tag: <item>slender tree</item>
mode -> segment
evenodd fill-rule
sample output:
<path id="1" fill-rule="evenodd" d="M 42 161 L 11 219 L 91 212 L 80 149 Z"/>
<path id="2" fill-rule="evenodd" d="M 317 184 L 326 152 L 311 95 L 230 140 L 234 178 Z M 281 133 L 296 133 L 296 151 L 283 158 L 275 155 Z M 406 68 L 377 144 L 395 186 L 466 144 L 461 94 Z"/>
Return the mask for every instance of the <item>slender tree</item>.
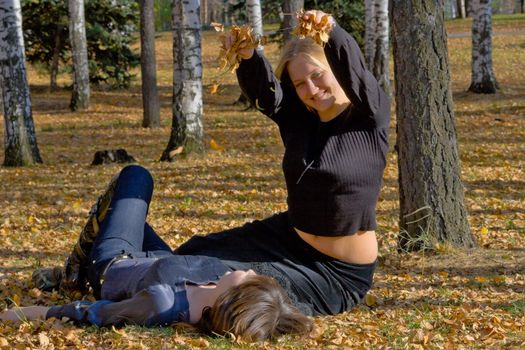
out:
<path id="1" fill-rule="evenodd" d="M 459 17 L 463 19 L 466 18 L 466 11 L 465 0 L 457 0 L 457 5 Z"/>
<path id="2" fill-rule="evenodd" d="M 20 0 L 0 0 L 0 66 L 1 72 L 0 77 L 5 127 L 5 151 L 4 166 L 24 166 L 42 162 L 39 152 L 33 120 L 29 89 L 25 64 L 25 59 Z"/>
<path id="3" fill-rule="evenodd" d="M 154 0 L 140 0 L 140 26 L 141 48 L 141 66 L 143 113 L 143 119 L 142 126 L 145 127 L 155 128 L 160 126 L 160 106 L 156 75 L 155 37 L 154 8 Z"/>
<path id="4" fill-rule="evenodd" d="M 444 25 L 444 12 L 443 1 L 427 0 L 393 0 L 391 17 L 392 19 L 396 101 L 397 138 L 400 202 L 400 223 L 399 248 L 406 250 L 431 248 L 434 242 L 445 242 L 464 247 L 472 247 L 474 243 L 467 218 L 467 213 L 464 203 L 464 190 L 460 177 L 460 168 L 454 119 L 446 36 Z"/>
<path id="5" fill-rule="evenodd" d="M 369 69 L 374 75 L 384 90 L 389 93 L 390 89 L 389 78 L 389 29 L 388 6 L 388 0 L 365 0 L 365 59 Z"/>
<path id="6" fill-rule="evenodd" d="M 304 0 L 283 0 L 282 10 L 284 15 L 282 26 L 283 34 L 283 41 L 286 42 L 290 39 L 291 33 L 298 23 L 298 20 L 296 15 L 300 10 L 304 8 Z"/>
<path id="7" fill-rule="evenodd" d="M 171 133 L 167 147 L 160 158 L 164 161 L 171 161 L 178 154 L 183 151 L 187 153 L 202 150 L 203 146 L 203 133 L 202 116 L 203 112 L 202 99 L 202 73 L 201 40 L 199 10 L 199 0 L 187 0 L 183 1 L 173 1 L 173 53 L 174 65 L 173 88 L 173 115 Z"/>
<path id="8" fill-rule="evenodd" d="M 87 46 L 85 22 L 84 9 L 84 0 L 69 0 L 70 32 L 70 39 L 72 52 L 73 70 L 73 90 L 70 105 L 71 110 L 75 111 L 79 109 L 85 109 L 89 108 L 90 98 L 89 73 Z"/>
<path id="9" fill-rule="evenodd" d="M 472 0 L 473 17 L 472 28 L 472 77 L 469 91 L 476 93 L 486 93 L 491 94 L 496 93 L 498 86 L 493 69 L 492 60 L 492 13 L 491 0 Z"/>

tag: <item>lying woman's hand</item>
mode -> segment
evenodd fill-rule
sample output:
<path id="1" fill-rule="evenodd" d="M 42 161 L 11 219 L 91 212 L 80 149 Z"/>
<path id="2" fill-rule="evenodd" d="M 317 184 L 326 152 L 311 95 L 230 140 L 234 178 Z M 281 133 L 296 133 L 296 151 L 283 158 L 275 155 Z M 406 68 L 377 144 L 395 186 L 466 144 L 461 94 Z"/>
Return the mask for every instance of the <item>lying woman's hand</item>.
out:
<path id="1" fill-rule="evenodd" d="M 10 321 L 18 323 L 19 322 L 29 321 L 37 319 L 45 319 L 47 313 L 50 307 L 36 306 L 30 306 L 26 307 L 16 307 L 12 309 L 4 311 L 5 312 L 0 313 L 0 321 Z"/>

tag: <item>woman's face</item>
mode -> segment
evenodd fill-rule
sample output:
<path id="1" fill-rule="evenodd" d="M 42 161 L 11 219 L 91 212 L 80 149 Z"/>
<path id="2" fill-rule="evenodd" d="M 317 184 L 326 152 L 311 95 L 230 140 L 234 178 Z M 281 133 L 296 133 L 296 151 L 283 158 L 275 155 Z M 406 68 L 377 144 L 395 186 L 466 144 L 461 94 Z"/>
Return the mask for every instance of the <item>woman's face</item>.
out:
<path id="1" fill-rule="evenodd" d="M 319 116 L 322 121 L 327 121 L 332 119 L 345 109 L 350 102 L 330 69 L 327 70 L 315 64 L 302 55 L 298 55 L 289 62 L 287 66 L 288 73 L 299 97 L 305 105 L 314 109 L 318 112 Z"/>

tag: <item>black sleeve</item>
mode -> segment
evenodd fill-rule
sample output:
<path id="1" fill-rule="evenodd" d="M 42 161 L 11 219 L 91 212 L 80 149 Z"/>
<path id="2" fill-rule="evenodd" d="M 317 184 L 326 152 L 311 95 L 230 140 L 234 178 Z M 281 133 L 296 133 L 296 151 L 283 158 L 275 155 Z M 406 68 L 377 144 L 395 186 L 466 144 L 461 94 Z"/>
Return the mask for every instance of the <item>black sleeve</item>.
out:
<path id="1" fill-rule="evenodd" d="M 330 34 L 329 40 L 324 49 L 326 57 L 335 76 L 353 105 L 357 107 L 364 115 L 374 119 L 377 127 L 388 127 L 389 122 L 390 106 L 389 98 L 384 92 L 375 78 L 372 73 L 367 70 L 363 56 L 357 43 L 354 38 L 341 27 L 336 25 Z"/>
<path id="2" fill-rule="evenodd" d="M 295 113 L 300 113 L 306 110 L 292 87 L 285 84 L 281 84 L 274 74 L 271 66 L 267 59 L 256 50 L 249 60 L 242 60 L 236 72 L 240 87 L 256 108 L 263 113 L 279 124 L 288 116 L 295 115 Z"/>

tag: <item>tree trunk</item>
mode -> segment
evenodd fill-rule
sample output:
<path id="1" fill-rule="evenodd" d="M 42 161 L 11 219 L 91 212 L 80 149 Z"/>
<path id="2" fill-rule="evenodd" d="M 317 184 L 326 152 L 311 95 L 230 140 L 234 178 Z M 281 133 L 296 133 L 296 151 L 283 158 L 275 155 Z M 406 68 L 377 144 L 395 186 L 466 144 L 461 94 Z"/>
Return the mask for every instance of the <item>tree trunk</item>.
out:
<path id="1" fill-rule="evenodd" d="M 291 38 L 291 33 L 298 23 L 297 14 L 300 10 L 304 8 L 304 0 L 284 0 L 283 3 L 282 9 L 284 16 L 282 27 L 283 33 L 283 42 L 285 43 Z"/>
<path id="2" fill-rule="evenodd" d="M 472 32 L 472 79 L 469 91 L 476 93 L 483 93 L 492 94 L 496 93 L 498 86 L 493 69 L 492 60 L 492 30 L 491 26 L 492 18 L 491 0 L 472 0 L 473 15 Z"/>
<path id="3" fill-rule="evenodd" d="M 63 29 L 62 24 L 56 24 L 55 43 L 53 50 L 53 54 L 50 69 L 50 91 L 57 91 L 57 77 L 59 68 L 60 52 L 63 44 L 62 41 L 62 31 Z"/>
<path id="4" fill-rule="evenodd" d="M 22 24 L 20 0 L 0 0 L 0 53 L 1 87 L 3 102 L 3 108 L 5 124 L 5 153 L 4 166 L 24 166 L 42 162 L 37 144 L 36 135 L 33 121 L 29 89 L 25 64 L 25 53 L 22 29 Z"/>
<path id="5" fill-rule="evenodd" d="M 174 66 L 173 89 L 173 116 L 171 133 L 168 145 L 160 158 L 164 161 L 171 161 L 182 150 L 186 153 L 203 150 L 202 101 L 202 73 L 201 40 L 199 10 L 199 0 L 189 0 L 187 1 L 173 1 L 173 35 L 174 39 L 173 50 Z"/>
<path id="6" fill-rule="evenodd" d="M 89 70 L 87 50 L 84 9 L 84 0 L 69 0 L 70 32 L 70 37 L 74 75 L 73 76 L 73 90 L 70 105 L 72 111 L 89 108 L 90 93 L 89 78 Z"/>
<path id="7" fill-rule="evenodd" d="M 376 45 L 376 28 L 377 28 L 375 12 L 375 0 L 365 0 L 365 56 L 365 60 L 369 71 L 373 71 L 373 69 Z"/>
<path id="8" fill-rule="evenodd" d="M 154 9 L 154 0 L 140 0 L 140 26 L 141 48 L 141 67 L 142 89 L 143 113 L 143 119 L 142 126 L 152 128 L 160 127 L 160 107 L 159 96 L 157 88 L 156 69 L 155 42 Z"/>
<path id="9" fill-rule="evenodd" d="M 365 58 L 368 68 L 373 74 L 380 84 L 384 91 L 390 94 L 389 67 L 389 29 L 388 6 L 388 0 L 365 0 L 365 11 L 366 22 L 365 37 Z"/>
<path id="10" fill-rule="evenodd" d="M 457 0 L 457 3 L 458 13 L 461 19 L 462 17 L 462 19 L 466 18 L 466 11 L 465 0 Z"/>
<path id="11" fill-rule="evenodd" d="M 470 230 L 464 203 L 464 190 L 460 177 L 460 168 L 454 121 L 446 36 L 444 25 L 444 10 L 442 1 L 428 0 L 393 0 L 392 12 L 393 42 L 395 77 L 397 128 L 397 141 L 400 199 L 400 234 L 397 241 L 401 250 L 431 249 L 436 242 L 447 242 L 457 246 L 470 247 L 474 246 L 474 240 Z"/>

